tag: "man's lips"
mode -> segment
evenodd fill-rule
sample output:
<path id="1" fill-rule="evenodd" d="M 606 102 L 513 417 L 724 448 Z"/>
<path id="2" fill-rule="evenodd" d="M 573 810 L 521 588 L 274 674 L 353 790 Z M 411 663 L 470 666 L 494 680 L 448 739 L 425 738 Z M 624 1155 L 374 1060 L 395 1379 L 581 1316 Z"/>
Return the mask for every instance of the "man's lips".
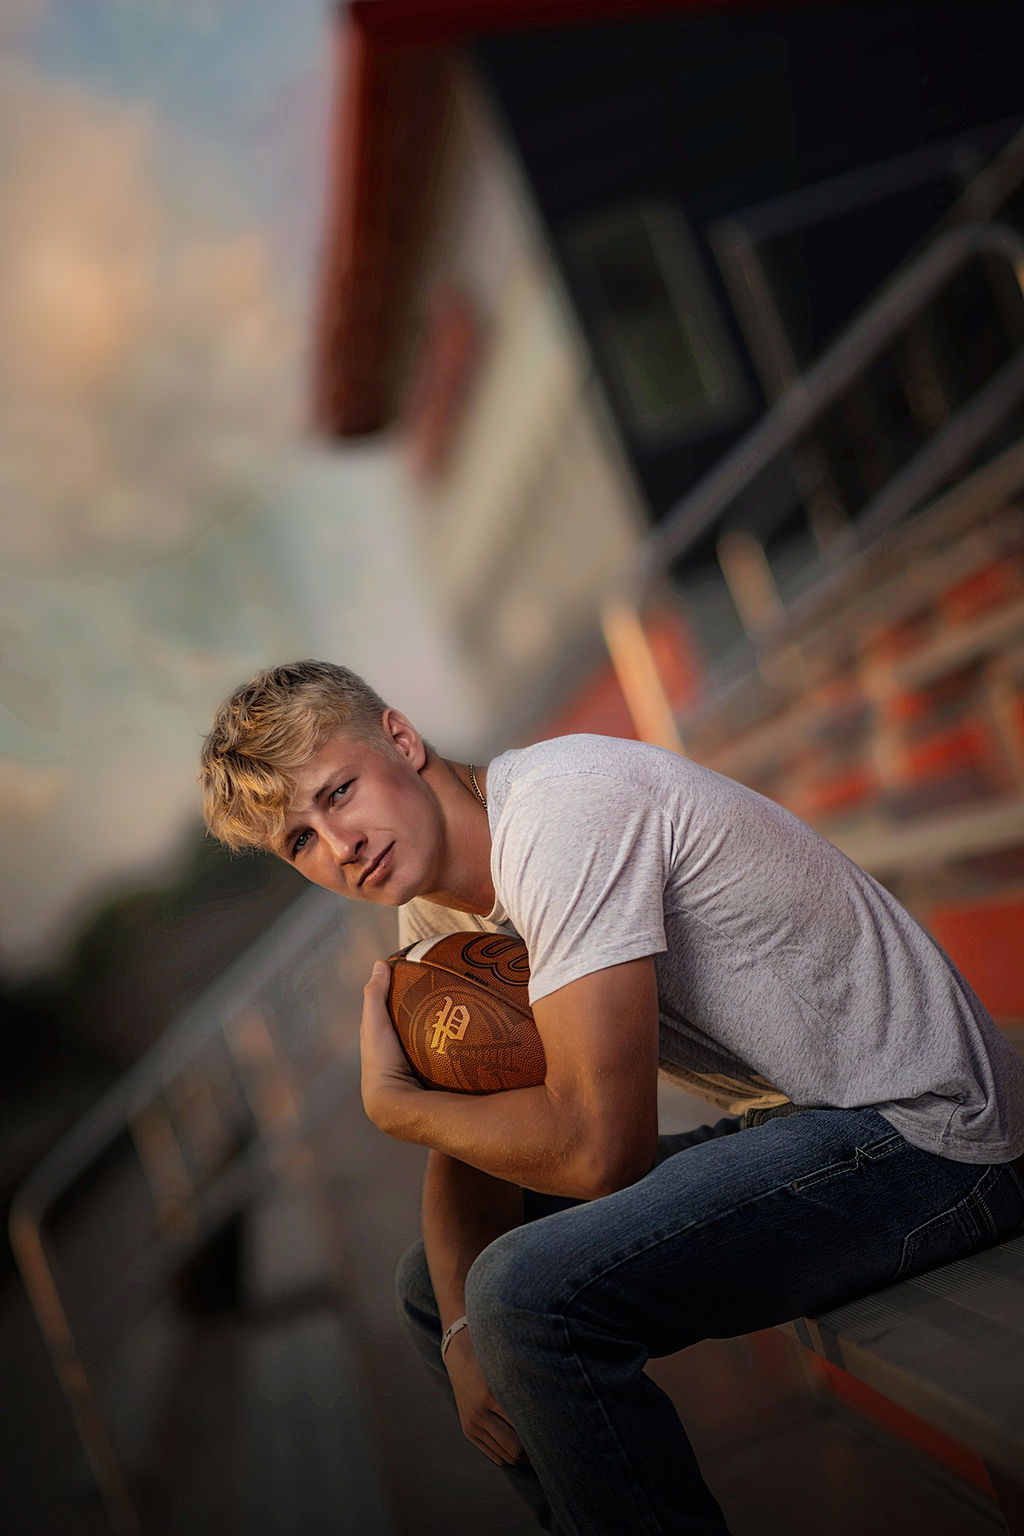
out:
<path id="1" fill-rule="evenodd" d="M 394 847 L 393 842 L 384 849 L 368 867 L 359 880 L 359 887 L 372 886 L 379 883 L 386 877 L 390 867 L 392 851 Z"/>

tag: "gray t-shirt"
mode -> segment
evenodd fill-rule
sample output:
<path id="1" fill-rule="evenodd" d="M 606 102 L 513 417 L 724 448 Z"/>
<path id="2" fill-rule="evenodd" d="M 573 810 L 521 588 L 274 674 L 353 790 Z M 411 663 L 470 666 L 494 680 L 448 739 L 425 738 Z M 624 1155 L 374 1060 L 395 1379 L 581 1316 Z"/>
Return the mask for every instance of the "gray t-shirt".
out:
<path id="1" fill-rule="evenodd" d="M 915 1146 L 964 1162 L 1000 1162 L 1024 1152 L 1024 1065 L 944 952 L 884 888 L 794 815 L 753 791 L 675 753 L 613 738 L 577 735 L 503 753 L 488 766 L 487 788 L 496 906 L 485 920 L 416 900 L 401 910 L 402 942 L 472 927 L 519 933 L 530 951 L 532 1002 L 585 975 L 640 956 L 655 955 L 660 1015 L 660 1054 L 663 1073 L 730 1113 L 791 1100 L 799 1105 L 873 1106 Z"/>

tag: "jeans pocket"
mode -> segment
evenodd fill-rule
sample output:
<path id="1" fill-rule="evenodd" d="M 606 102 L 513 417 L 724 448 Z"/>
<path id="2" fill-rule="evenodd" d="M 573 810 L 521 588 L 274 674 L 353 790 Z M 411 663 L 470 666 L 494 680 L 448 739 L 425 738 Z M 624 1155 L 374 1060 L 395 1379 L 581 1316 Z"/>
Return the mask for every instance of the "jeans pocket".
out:
<path id="1" fill-rule="evenodd" d="M 853 1155 L 826 1165 L 802 1176 L 791 1184 L 791 1188 L 797 1192 L 811 1191 L 822 1185 L 858 1172 L 866 1165 L 880 1163 L 888 1157 L 905 1150 L 907 1145 L 903 1137 L 897 1133 L 890 1133 L 877 1141 L 855 1148 Z"/>
<path id="2" fill-rule="evenodd" d="M 985 1193 L 998 1170 L 989 1167 L 982 1174 L 973 1188 L 954 1205 L 918 1226 L 905 1237 L 899 1266 L 894 1279 L 900 1280 L 959 1259 L 994 1240 L 986 1216 Z"/>

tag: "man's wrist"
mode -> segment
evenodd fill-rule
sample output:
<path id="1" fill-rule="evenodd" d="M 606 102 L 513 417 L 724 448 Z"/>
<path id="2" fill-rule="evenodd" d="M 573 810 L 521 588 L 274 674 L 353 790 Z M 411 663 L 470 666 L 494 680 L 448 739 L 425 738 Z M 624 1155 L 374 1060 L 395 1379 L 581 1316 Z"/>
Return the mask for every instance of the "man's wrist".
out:
<path id="1" fill-rule="evenodd" d="M 455 1320 L 446 1330 L 442 1338 L 440 1348 L 442 1363 L 446 1362 L 446 1357 L 448 1349 L 457 1334 L 468 1327 L 468 1317 L 464 1315 Z"/>
<path id="2" fill-rule="evenodd" d="M 377 1128 L 395 1139 L 413 1142 L 417 1141 L 417 1131 L 422 1100 L 425 1090 L 415 1077 L 399 1079 L 387 1078 L 382 1084 L 372 1085 L 364 1079 L 363 1102 L 368 1116 Z"/>

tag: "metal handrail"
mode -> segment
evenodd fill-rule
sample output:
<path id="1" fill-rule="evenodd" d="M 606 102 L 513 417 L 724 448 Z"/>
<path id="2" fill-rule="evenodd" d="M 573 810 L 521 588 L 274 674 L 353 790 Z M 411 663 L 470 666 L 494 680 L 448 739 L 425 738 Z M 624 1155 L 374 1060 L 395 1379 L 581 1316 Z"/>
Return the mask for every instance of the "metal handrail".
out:
<path id="1" fill-rule="evenodd" d="M 678 752 L 684 750 L 672 709 L 660 681 L 639 616 L 644 600 L 674 562 L 716 525 L 737 496 L 834 405 L 901 331 L 914 321 L 966 263 L 979 255 L 1000 258 L 1009 265 L 1024 295 L 1024 238 L 1006 225 L 990 222 L 961 226 L 942 235 L 903 268 L 808 372 L 791 384 L 760 421 L 679 503 L 656 533 L 648 539 L 618 589 L 608 597 L 602 616 L 604 640 L 639 735 Z M 862 510 L 858 523 L 830 546 L 830 571 L 761 634 L 761 644 L 773 644 L 843 576 L 838 561 L 858 552 L 886 527 L 921 504 L 981 445 L 1024 393 L 1024 355 L 1018 352 L 979 389 Z"/>
<path id="2" fill-rule="evenodd" d="M 787 390 L 754 429 L 685 497 L 645 546 L 634 581 L 645 587 L 714 524 L 736 495 L 746 488 L 779 452 L 788 447 L 835 403 L 900 330 L 912 321 L 967 261 L 980 254 L 1001 257 L 1010 265 L 1024 293 L 1024 238 L 1006 225 L 989 223 L 963 226 L 944 235 L 903 269 L 816 364 Z"/>
<path id="3" fill-rule="evenodd" d="M 11 1222 L 40 1218 L 124 1129 L 125 1125 L 189 1064 L 203 1043 L 222 1029 L 224 1021 L 250 998 L 256 997 L 292 954 L 319 931 L 336 912 L 336 907 L 316 892 L 304 892 L 262 936 L 220 974 L 146 1055 L 108 1090 L 41 1160 L 20 1185 L 12 1206 Z"/>
<path id="4" fill-rule="evenodd" d="M 314 943 L 322 962 L 341 953 L 357 914 L 320 890 L 304 891 L 271 926 L 200 995 L 175 1026 L 76 1123 L 23 1181 L 13 1199 L 9 1221 L 11 1243 L 28 1295 L 116 1536 L 140 1536 L 141 1519 L 101 1409 L 46 1241 L 47 1222 L 56 1207 L 140 1118 L 154 1111 L 167 1117 L 162 1095 L 202 1059 L 204 1050 L 222 1034 L 230 1049 L 232 1031 L 240 1020 L 263 1029 L 274 1083 L 290 1095 L 289 1113 L 273 1124 L 261 1123 L 257 1112 L 253 1139 L 199 1184 L 188 1179 L 181 1138 L 163 1151 L 176 1172 L 183 1169 L 182 1223 L 161 1223 L 156 1215 L 128 1271 L 104 1299 L 100 1315 L 120 1317 L 124 1300 L 150 1293 L 183 1254 L 244 1201 L 267 1172 L 273 1157 L 299 1147 L 338 1092 L 323 1092 L 327 1074 L 335 1091 L 340 1077 L 355 1077 L 359 1055 L 353 1029 L 351 1049 L 333 1057 L 330 1070 L 301 1082 L 289 1059 L 287 1044 L 269 1029 L 266 997 L 271 985 Z M 159 1168 L 145 1168 L 156 1210 L 159 1203 Z"/>

